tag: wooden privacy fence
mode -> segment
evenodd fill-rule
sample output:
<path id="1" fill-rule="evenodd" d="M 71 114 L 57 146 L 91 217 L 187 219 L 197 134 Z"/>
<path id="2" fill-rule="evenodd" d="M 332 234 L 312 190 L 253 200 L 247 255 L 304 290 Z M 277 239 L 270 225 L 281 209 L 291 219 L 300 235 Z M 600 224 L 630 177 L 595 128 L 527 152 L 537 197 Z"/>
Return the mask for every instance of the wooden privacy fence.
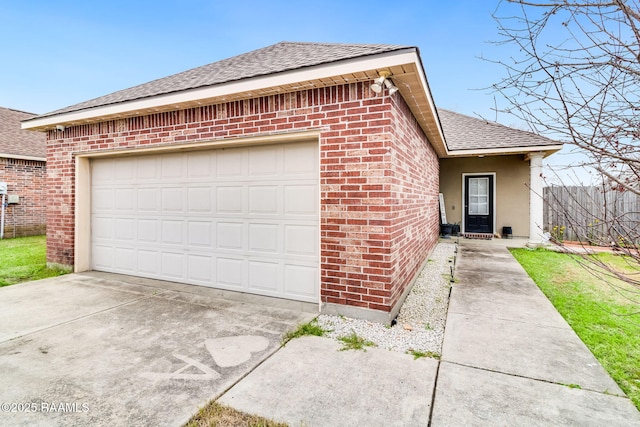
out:
<path id="1" fill-rule="evenodd" d="M 640 196 L 630 191 L 605 190 L 601 187 L 587 186 L 552 186 L 544 188 L 544 229 L 550 233 L 553 238 L 560 240 L 578 240 L 591 244 L 609 245 L 618 244 L 640 243 Z"/>

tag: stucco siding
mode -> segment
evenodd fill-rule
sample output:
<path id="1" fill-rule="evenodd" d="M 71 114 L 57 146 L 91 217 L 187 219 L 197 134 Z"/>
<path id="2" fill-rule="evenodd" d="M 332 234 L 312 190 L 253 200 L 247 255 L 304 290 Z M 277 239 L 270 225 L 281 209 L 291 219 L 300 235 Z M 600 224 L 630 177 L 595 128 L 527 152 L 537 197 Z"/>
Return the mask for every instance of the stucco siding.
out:
<path id="1" fill-rule="evenodd" d="M 440 159 L 440 191 L 444 195 L 447 219 L 448 223 L 462 223 L 463 207 L 462 196 L 463 173 L 495 173 L 496 179 L 495 185 L 496 191 L 496 210 L 495 214 L 496 232 L 501 233 L 503 226 L 512 226 L 513 236 L 528 237 L 529 231 L 529 162 L 525 160 L 523 155 L 501 156 Z"/>

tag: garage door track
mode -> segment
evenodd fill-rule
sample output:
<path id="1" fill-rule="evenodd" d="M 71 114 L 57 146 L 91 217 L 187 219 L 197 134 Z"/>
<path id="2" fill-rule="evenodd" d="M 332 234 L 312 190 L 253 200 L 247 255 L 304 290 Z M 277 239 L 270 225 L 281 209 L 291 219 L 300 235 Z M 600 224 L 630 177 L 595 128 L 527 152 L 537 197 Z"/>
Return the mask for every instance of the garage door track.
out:
<path id="1" fill-rule="evenodd" d="M 210 400 L 225 391 L 278 349 L 284 332 L 314 317 L 313 313 L 222 299 L 218 290 L 101 273 L 70 275 L 0 288 L 0 331 L 0 425 L 95 425 L 180 425 Z"/>

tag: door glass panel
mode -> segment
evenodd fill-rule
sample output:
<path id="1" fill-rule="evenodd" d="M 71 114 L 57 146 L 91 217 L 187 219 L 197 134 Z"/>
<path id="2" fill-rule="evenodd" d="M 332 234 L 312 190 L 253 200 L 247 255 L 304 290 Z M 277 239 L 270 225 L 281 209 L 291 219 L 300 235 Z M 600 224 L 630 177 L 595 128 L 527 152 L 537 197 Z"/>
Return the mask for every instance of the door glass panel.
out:
<path id="1" fill-rule="evenodd" d="M 469 178 L 469 205 L 468 207 L 470 215 L 489 215 L 489 178 L 485 177 L 480 178 Z"/>

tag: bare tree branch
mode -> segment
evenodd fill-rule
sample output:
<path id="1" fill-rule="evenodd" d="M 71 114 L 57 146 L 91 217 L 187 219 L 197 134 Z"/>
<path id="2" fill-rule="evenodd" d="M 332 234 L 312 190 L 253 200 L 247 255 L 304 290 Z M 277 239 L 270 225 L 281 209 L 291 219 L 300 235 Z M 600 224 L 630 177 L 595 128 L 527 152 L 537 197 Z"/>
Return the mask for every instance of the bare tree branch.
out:
<path id="1" fill-rule="evenodd" d="M 577 147 L 588 158 L 581 166 L 588 165 L 600 178 L 600 189 L 573 187 L 545 192 L 546 202 L 558 207 L 553 217 L 565 224 L 566 232 L 585 244 L 602 244 L 612 246 L 640 271 L 640 207 L 634 210 L 624 204 L 636 197 L 640 206 L 640 0 L 500 0 L 494 15 L 501 39 L 494 42 L 497 46 L 514 46 L 517 52 L 513 57 L 490 61 L 503 67 L 505 75 L 491 87 L 494 94 L 502 96 L 504 107 L 495 111 L 510 114 L 527 123 L 532 131 Z M 622 280 L 636 287 L 640 294 L 640 275 L 623 274 L 592 257 L 585 257 L 598 276 L 613 283 L 612 279 Z"/>

